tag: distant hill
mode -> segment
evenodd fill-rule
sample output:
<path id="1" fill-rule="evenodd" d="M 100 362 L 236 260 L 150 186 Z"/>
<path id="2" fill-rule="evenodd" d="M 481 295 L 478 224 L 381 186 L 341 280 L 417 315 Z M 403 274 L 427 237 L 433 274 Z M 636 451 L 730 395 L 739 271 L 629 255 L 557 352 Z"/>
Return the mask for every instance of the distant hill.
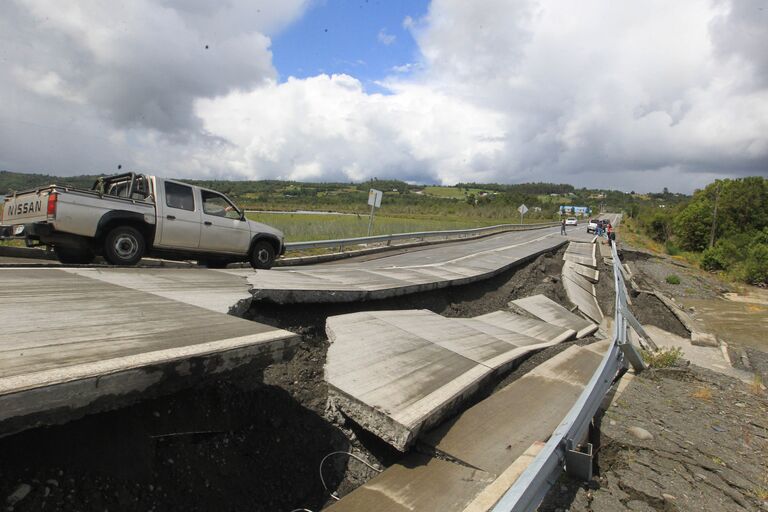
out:
<path id="1" fill-rule="evenodd" d="M 98 175 L 93 175 L 67 176 L 68 177 L 46 175 L 44 174 L 30 174 L 7 171 L 0 171 L 0 194 L 6 194 L 10 192 L 24 190 L 52 184 L 52 183 L 71 186 L 81 188 L 91 188 Z"/>
<path id="2" fill-rule="evenodd" d="M 410 185 L 398 180 L 381 180 L 375 179 L 360 183 L 313 183 L 273 180 L 180 180 L 225 193 L 238 204 L 248 209 L 338 211 L 354 213 L 367 213 L 368 188 L 373 188 L 384 191 L 382 214 L 410 217 L 477 219 L 487 222 L 519 222 L 517 207 L 523 203 L 529 207 L 528 219 L 550 219 L 559 217 L 559 205 L 589 206 L 596 213 L 602 207 L 609 211 L 634 211 L 641 206 L 669 208 L 687 200 L 688 196 L 666 192 L 641 196 L 612 190 L 575 189 L 572 185 L 547 183 L 495 184 L 465 183 L 450 187 Z M 90 189 L 98 175 L 58 176 L 0 171 L 0 194 L 43 186 L 53 183 Z"/>

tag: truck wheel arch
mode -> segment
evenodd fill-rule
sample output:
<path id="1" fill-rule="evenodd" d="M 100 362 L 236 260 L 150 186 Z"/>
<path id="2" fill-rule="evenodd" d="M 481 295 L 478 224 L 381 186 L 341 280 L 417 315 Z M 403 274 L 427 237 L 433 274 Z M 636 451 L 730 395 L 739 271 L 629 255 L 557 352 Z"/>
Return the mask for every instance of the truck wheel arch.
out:
<path id="1" fill-rule="evenodd" d="M 95 238 L 100 244 L 111 230 L 118 226 L 124 225 L 133 227 L 139 230 L 144 237 L 148 248 L 152 245 L 152 241 L 154 240 L 155 226 L 146 222 L 144 215 L 136 212 L 119 210 L 113 210 L 104 214 L 98 222 Z"/>

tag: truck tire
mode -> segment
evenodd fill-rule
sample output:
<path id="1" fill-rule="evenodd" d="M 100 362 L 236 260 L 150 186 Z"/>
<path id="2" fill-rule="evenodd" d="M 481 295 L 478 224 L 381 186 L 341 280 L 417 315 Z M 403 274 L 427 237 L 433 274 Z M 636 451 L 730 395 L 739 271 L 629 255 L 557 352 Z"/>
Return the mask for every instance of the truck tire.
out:
<path id="1" fill-rule="evenodd" d="M 89 264 L 93 262 L 95 258 L 95 254 L 91 251 L 87 249 L 79 249 L 56 246 L 54 248 L 54 252 L 58 260 L 63 264 Z"/>
<path id="2" fill-rule="evenodd" d="M 114 265 L 129 266 L 137 264 L 144 255 L 146 247 L 144 237 L 141 232 L 134 228 L 129 226 L 118 226 L 110 231 L 105 238 L 104 249 L 104 256 L 107 261 Z"/>
<path id="3" fill-rule="evenodd" d="M 251 251 L 250 258 L 250 264 L 255 269 L 269 269 L 273 266 L 275 259 L 275 250 L 271 243 L 264 240 L 260 240 L 255 243 Z"/>

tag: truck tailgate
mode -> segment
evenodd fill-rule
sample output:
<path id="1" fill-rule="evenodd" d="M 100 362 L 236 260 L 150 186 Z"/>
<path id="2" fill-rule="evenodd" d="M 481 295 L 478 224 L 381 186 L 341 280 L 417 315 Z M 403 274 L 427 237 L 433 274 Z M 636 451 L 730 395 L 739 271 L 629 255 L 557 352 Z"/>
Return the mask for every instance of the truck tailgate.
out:
<path id="1" fill-rule="evenodd" d="M 33 191 L 26 192 L 6 197 L 0 221 L 0 225 L 7 226 L 47 221 L 47 208 L 48 198 L 53 188 L 46 188 Z"/>

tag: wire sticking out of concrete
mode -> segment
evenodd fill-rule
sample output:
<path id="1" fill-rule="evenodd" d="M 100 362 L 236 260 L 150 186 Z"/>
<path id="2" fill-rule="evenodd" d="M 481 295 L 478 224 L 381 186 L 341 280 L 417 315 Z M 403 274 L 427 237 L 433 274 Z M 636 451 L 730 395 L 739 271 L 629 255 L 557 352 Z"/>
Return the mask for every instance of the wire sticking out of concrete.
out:
<path id="1" fill-rule="evenodd" d="M 328 488 L 325 482 L 322 469 L 323 469 L 323 465 L 328 458 L 334 455 L 344 454 L 349 456 L 357 460 L 376 472 L 380 473 L 383 471 L 376 468 L 360 457 L 350 452 L 340 451 L 335 451 L 326 455 L 321 461 L 319 467 L 319 471 L 321 482 L 324 488 L 334 500 L 339 501 L 340 499 L 335 492 L 331 492 Z"/>

